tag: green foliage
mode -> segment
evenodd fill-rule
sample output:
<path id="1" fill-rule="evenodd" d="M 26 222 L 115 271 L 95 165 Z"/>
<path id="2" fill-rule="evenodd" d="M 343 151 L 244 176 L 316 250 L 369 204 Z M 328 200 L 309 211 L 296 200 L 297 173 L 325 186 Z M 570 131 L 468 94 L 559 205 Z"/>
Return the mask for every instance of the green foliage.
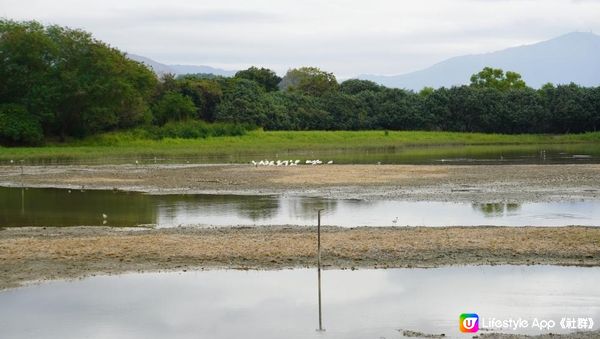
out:
<path id="1" fill-rule="evenodd" d="M 2 108 L 0 115 L 0 140 L 6 144 L 38 144 L 45 140 L 80 138 L 109 131 L 129 129 L 131 133 L 117 133 L 120 137 L 159 138 L 203 138 L 220 135 L 238 135 L 240 125 L 258 126 L 267 130 L 417 130 L 504 133 L 576 133 L 596 131 L 600 128 L 600 88 L 587 88 L 575 85 L 545 85 L 539 90 L 528 88 L 519 74 L 487 67 L 471 77 L 471 85 L 437 89 L 425 88 L 417 93 L 401 89 L 387 88 L 365 80 L 351 79 L 338 84 L 334 75 L 314 67 L 291 68 L 282 80 L 270 69 L 253 67 L 239 72 L 232 78 L 200 74 L 175 77 L 167 74 L 159 81 L 151 71 L 141 64 L 130 60 L 121 52 L 95 39 L 87 32 L 56 26 L 45 26 L 36 22 L 18 22 L 0 19 L 0 101 Z"/>
<path id="2" fill-rule="evenodd" d="M 192 118 L 196 113 L 196 107 L 190 98 L 179 93 L 173 92 L 166 92 L 159 100 L 153 108 L 154 120 L 158 125 L 163 125 L 169 121 L 179 121 Z"/>
<path id="3" fill-rule="evenodd" d="M 278 84 L 281 82 L 282 78 L 278 76 L 275 72 L 269 69 L 263 68 L 258 68 L 253 66 L 246 70 L 238 71 L 235 75 L 235 77 L 254 81 L 261 85 L 267 92 L 278 91 Z"/>
<path id="4" fill-rule="evenodd" d="M 379 85 L 374 82 L 367 80 L 354 79 L 350 79 L 345 81 L 340 84 L 340 91 L 346 94 L 355 95 L 362 92 L 367 91 L 377 92 L 383 89 L 384 87 Z"/>
<path id="5" fill-rule="evenodd" d="M 70 136 L 83 136 L 102 131 L 118 128 L 131 127 L 144 121 L 148 115 L 147 101 L 156 85 L 155 75 L 141 64 L 130 60 L 119 51 L 94 39 L 87 32 L 56 26 L 44 26 L 36 22 L 17 22 L 0 19 L 0 53 L 1 57 L 0 78 L 0 102 L 16 103 L 25 107 L 30 114 L 42 124 L 46 135 L 63 137 Z"/>
<path id="6" fill-rule="evenodd" d="M 267 114 L 271 109 L 263 88 L 257 83 L 250 80 L 239 78 L 233 78 L 229 79 L 222 79 L 220 83 L 223 90 L 223 101 L 217 106 L 216 113 L 216 121 L 223 121 L 237 123 L 245 123 L 260 126 L 266 126 L 268 119 Z"/>
<path id="7" fill-rule="evenodd" d="M 297 91 L 303 94 L 315 96 L 320 96 L 328 92 L 339 90 L 339 85 L 333 73 L 326 72 L 314 67 L 302 67 L 300 68 L 288 70 L 286 74 L 279 85 L 280 89 L 288 91 Z"/>
<path id="8" fill-rule="evenodd" d="M 526 83 L 521 79 L 521 75 L 515 72 L 507 71 L 506 73 L 501 69 L 496 69 L 489 67 L 485 67 L 483 70 L 476 74 L 472 75 L 470 79 L 471 83 L 471 86 L 477 87 L 492 88 L 503 91 L 511 89 L 522 89 L 526 87 Z"/>
<path id="9" fill-rule="evenodd" d="M 2 104 L 0 107 L 0 144 L 12 145 L 14 144 L 37 145 L 42 143 L 43 139 L 43 132 L 39 121 L 27 112 L 27 111 L 23 106 L 14 104 Z"/>
<path id="10" fill-rule="evenodd" d="M 148 127 L 144 130 L 148 133 L 143 136 L 148 139 L 178 138 L 187 139 L 228 136 L 241 136 L 246 134 L 248 130 L 252 129 L 251 127 L 239 124 L 217 123 L 209 124 L 205 122 L 196 120 L 189 120 L 185 121 L 174 121 L 166 123 L 165 125 L 160 127 L 154 126 Z"/>

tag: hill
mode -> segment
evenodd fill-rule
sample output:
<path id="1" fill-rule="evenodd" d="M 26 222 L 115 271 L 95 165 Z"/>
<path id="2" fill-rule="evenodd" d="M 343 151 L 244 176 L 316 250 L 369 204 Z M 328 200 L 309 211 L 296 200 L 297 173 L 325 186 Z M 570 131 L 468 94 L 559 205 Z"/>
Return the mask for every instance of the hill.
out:
<path id="1" fill-rule="evenodd" d="M 584 86 L 600 86 L 600 36 L 590 33 L 574 32 L 549 40 L 533 44 L 510 48 L 490 53 L 455 57 L 441 62 L 422 70 L 401 75 L 390 76 L 370 75 L 361 75 L 357 78 L 370 80 L 389 87 L 404 88 L 415 90 L 419 90 L 426 86 L 437 88 L 469 83 L 470 76 L 487 66 L 519 72 L 530 87 L 538 88 L 549 82 L 556 84 L 567 84 L 572 82 Z"/>

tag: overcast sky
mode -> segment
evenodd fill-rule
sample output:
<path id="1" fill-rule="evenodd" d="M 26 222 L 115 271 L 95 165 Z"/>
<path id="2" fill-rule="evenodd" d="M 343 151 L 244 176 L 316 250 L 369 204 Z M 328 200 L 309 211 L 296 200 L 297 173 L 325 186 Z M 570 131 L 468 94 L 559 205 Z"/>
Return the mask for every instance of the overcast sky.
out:
<path id="1" fill-rule="evenodd" d="M 93 1 L 71 0 L 0 0 L 0 16 L 20 20 L 31 19 L 84 29 L 93 33 L 98 38 L 124 51 L 149 57 L 163 63 L 202 64 L 229 69 L 239 69 L 254 65 L 268 67 L 281 73 L 291 67 L 307 65 L 320 67 L 342 77 L 365 73 L 384 74 L 398 74 L 420 69 L 452 56 L 486 52 L 544 40 L 573 31 L 592 31 L 600 34 L 600 0 L 316 0 L 215 0 L 211 1 L 195 0 L 113 0 Z"/>

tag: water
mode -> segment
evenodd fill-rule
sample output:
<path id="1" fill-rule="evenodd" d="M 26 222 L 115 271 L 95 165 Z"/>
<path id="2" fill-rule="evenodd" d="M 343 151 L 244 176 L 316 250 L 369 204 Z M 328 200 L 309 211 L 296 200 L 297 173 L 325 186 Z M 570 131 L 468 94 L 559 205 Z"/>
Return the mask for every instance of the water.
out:
<path id="1" fill-rule="evenodd" d="M 141 164 L 176 164 L 249 163 L 253 160 L 267 159 L 271 160 L 308 159 L 334 160 L 335 163 L 344 164 L 442 164 L 446 165 L 477 164 L 579 164 L 600 163 L 600 148 L 595 144 L 547 145 L 540 144 L 536 145 L 507 145 L 439 146 L 405 146 L 380 148 L 321 150 L 307 151 L 284 150 L 269 152 L 258 152 L 244 151 L 243 153 L 225 154 L 220 153 L 197 155 L 191 151 L 187 154 L 180 154 L 144 153 L 102 157 L 46 157 L 30 158 L 24 161 L 24 165 L 55 165 L 98 164 L 102 165 L 111 164 L 132 164 L 137 161 Z M 2 157 L 0 161 L 0 165 L 10 165 L 10 158 Z M 17 161 L 13 166 L 20 165 L 19 159 L 12 159 Z"/>
<path id="2" fill-rule="evenodd" d="M 0 188 L 0 225 L 9 227 L 28 226 L 95 226 L 99 225 L 118 226 L 156 225 L 160 227 L 190 226 L 285 225 L 316 225 L 316 210 L 324 209 L 323 224 L 348 227 L 363 226 L 467 226 L 485 225 L 506 226 L 554 226 L 577 225 L 595 226 L 600 225 L 600 200 L 569 201 L 526 203 L 486 203 L 480 204 L 426 201 L 332 199 L 290 196 L 214 195 L 200 194 L 178 195 L 151 195 L 133 192 L 42 188 Z"/>
<path id="3" fill-rule="evenodd" d="M 475 312 L 482 318 L 508 319 L 513 318 L 555 320 L 557 328 L 546 330 L 528 328 L 517 331 L 502 330 L 507 333 L 539 334 L 548 332 L 562 333 L 559 323 L 562 317 L 590 317 L 600 325 L 600 268 L 541 266 L 468 266 L 431 269 L 402 269 L 349 271 L 329 270 L 323 272 L 323 325 L 327 332 L 317 334 L 317 299 L 316 270 L 250 271 L 212 271 L 177 273 L 128 274 L 120 276 L 104 276 L 69 282 L 60 281 L 0 292 L 0 325 L 2 337 L 11 338 L 215 338 L 401 338 L 399 329 L 446 335 L 451 338 L 463 338 L 458 329 L 458 316 L 465 312 Z"/>
<path id="4" fill-rule="evenodd" d="M 189 226 L 276 225 L 316 225 L 316 210 L 324 209 L 323 224 L 348 227 L 363 226 L 446 226 L 462 225 L 531 226 L 600 225 L 600 200 L 524 203 L 487 203 L 481 204 L 423 201 L 410 201 L 331 199 L 293 196 L 205 195 L 151 195 L 132 192 L 92 190 L 37 188 L 0 188 L 0 225 L 9 227 L 24 226 L 58 226 L 97 225 L 122 226 L 155 225 L 162 227 Z"/>

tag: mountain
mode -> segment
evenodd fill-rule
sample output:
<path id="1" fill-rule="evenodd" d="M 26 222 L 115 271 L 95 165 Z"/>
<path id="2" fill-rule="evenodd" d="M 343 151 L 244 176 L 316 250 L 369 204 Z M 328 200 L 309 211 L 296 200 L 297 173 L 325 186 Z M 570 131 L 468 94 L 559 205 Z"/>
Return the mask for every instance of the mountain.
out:
<path id="1" fill-rule="evenodd" d="M 426 86 L 437 88 L 470 83 L 470 76 L 487 66 L 520 73 L 528 85 L 535 88 L 540 88 L 544 83 L 564 84 L 573 82 L 583 86 L 600 86 L 600 36 L 590 33 L 573 32 L 553 39 L 533 44 L 510 48 L 490 53 L 455 57 L 441 62 L 422 70 L 401 75 L 388 76 L 372 75 L 361 75 L 357 78 L 373 81 L 389 87 L 404 88 L 418 91 Z"/>
<path id="2" fill-rule="evenodd" d="M 133 60 L 143 63 L 153 70 L 157 75 L 161 75 L 169 73 L 177 75 L 192 74 L 202 73 L 205 74 L 211 74 L 229 77 L 234 75 L 237 71 L 226 70 L 203 65 L 173 65 L 163 64 L 146 57 L 133 54 L 127 54 L 127 57 Z"/>

